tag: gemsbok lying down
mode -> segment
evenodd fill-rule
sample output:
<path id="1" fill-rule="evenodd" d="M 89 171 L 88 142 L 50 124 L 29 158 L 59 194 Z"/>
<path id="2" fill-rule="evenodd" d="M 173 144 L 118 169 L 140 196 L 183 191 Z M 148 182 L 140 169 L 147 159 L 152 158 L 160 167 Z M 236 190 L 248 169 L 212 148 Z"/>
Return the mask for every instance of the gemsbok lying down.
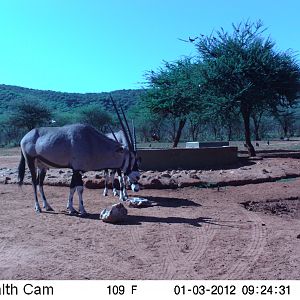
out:
<path id="1" fill-rule="evenodd" d="M 133 141 L 128 138 L 124 125 L 116 108 L 118 116 L 120 122 L 129 146 L 129 149 L 124 149 L 121 144 L 105 136 L 89 125 L 78 124 L 68 125 L 61 127 L 45 127 L 33 129 L 24 136 L 21 141 L 21 159 L 18 170 L 19 174 L 19 184 L 23 183 L 25 172 L 25 161 L 27 164 L 31 173 L 35 202 L 35 208 L 36 212 L 41 212 L 37 194 L 37 185 L 43 201 L 43 206 L 47 212 L 53 210 L 46 200 L 43 188 L 43 183 L 46 173 L 49 168 L 69 168 L 73 170 L 73 174 L 70 186 L 70 193 L 67 206 L 69 213 L 74 214 L 78 213 L 73 206 L 73 196 L 76 190 L 78 194 L 80 215 L 85 217 L 86 213 L 83 203 L 83 186 L 82 173 L 89 171 L 99 171 L 105 169 L 119 169 L 127 175 L 132 186 L 138 186 L 139 175 L 138 166 L 138 159 L 133 147 Z"/>

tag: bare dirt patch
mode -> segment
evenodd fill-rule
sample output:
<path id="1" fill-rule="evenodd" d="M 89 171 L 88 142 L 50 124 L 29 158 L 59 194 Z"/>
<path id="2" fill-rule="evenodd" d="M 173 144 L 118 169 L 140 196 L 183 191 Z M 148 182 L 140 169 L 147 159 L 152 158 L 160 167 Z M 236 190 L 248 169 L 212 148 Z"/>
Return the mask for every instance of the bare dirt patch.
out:
<path id="1" fill-rule="evenodd" d="M 64 186 L 45 186 L 45 193 L 55 212 L 36 214 L 34 210 L 33 192 L 30 185 L 24 185 L 21 189 L 15 184 L 0 184 L 0 202 L 1 206 L 0 225 L 0 279 L 300 279 L 300 238 L 299 200 L 300 194 L 299 186 L 300 178 L 289 181 L 266 182 L 233 186 L 204 186 L 167 189 L 144 189 L 136 194 L 129 192 L 130 196 L 136 196 L 149 199 L 154 205 L 144 208 L 135 208 L 127 206 L 128 216 L 118 224 L 105 223 L 99 220 L 99 212 L 119 200 L 110 194 L 107 198 L 102 196 L 102 190 L 85 188 L 84 195 L 86 208 L 89 213 L 87 218 L 70 216 L 65 212 L 69 189 Z M 264 159 L 253 164 L 232 169 L 220 170 L 195 171 L 200 176 L 199 180 L 208 183 L 234 180 L 247 180 L 261 176 L 295 174 L 300 170 L 299 159 Z M 13 178 L 19 157 L 0 158 L 0 168 L 10 169 L 11 174 L 4 174 Z M 170 177 L 189 178 L 191 174 L 175 173 Z M 57 176 L 66 174 L 67 170 L 60 174 L 56 169 Z M 155 172 L 150 176 L 164 176 Z M 240 203 L 248 203 L 248 210 Z M 48 178 L 52 180 L 60 180 L 60 178 Z"/>
<path id="2" fill-rule="evenodd" d="M 268 200 L 259 202 L 255 201 L 251 201 L 243 202 L 242 204 L 247 210 L 257 212 L 262 212 L 266 214 L 276 215 L 276 216 L 293 218 L 300 219 L 300 201 L 299 197 L 291 197 L 289 198 L 272 200 Z"/>

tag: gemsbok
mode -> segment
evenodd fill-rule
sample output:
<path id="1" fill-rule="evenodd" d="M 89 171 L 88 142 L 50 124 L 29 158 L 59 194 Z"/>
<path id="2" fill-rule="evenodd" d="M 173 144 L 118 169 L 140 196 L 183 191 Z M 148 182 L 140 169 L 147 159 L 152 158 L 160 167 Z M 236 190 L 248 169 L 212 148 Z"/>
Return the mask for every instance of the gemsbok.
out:
<path id="1" fill-rule="evenodd" d="M 128 149 L 123 148 L 121 144 L 100 133 L 94 128 L 88 125 L 78 124 L 67 125 L 62 127 L 44 127 L 32 129 L 21 139 L 21 160 L 18 168 L 19 182 L 19 186 L 23 183 L 25 172 L 25 161 L 31 173 L 35 202 L 35 212 L 41 212 L 41 208 L 38 201 L 37 188 L 38 186 L 43 202 L 43 206 L 46 211 L 53 211 L 44 194 L 43 185 L 46 173 L 49 168 L 69 168 L 73 170 L 73 173 L 70 186 L 70 191 L 67 208 L 70 214 L 75 214 L 79 213 L 73 208 L 73 195 L 77 189 L 79 200 L 79 206 L 80 216 L 86 216 L 87 214 L 84 207 L 82 193 L 83 195 L 83 186 L 82 173 L 89 171 L 98 171 L 106 169 L 120 169 L 128 178 L 133 189 L 138 189 L 139 172 L 137 155 L 134 149 L 134 141 L 128 135 L 118 110 L 112 98 L 111 99 L 115 108 L 121 126 L 128 144 Z M 127 121 L 124 114 L 123 115 L 127 124 Z"/>
<path id="2" fill-rule="evenodd" d="M 118 195 L 117 187 L 116 189 L 114 182 L 116 173 L 118 174 L 119 188 L 120 188 L 119 193 L 119 199 L 120 201 L 124 201 L 128 199 L 128 196 L 126 188 L 126 182 L 128 182 L 128 177 L 119 169 L 110 169 L 112 170 L 104 169 L 105 184 L 103 193 L 104 197 L 108 195 L 108 189 L 109 177 L 111 182 L 113 195 L 116 196 Z M 108 137 L 119 142 L 122 146 L 124 148 L 128 149 L 129 146 L 126 140 L 124 132 L 121 130 L 114 132 L 111 130 L 112 132 L 105 135 Z M 140 186 L 136 185 L 135 186 L 131 185 L 131 187 L 132 191 L 137 192 L 139 191 L 139 187 Z M 136 144 L 135 133 L 134 136 L 134 151 L 136 151 Z M 137 163 L 139 168 L 140 164 L 140 159 L 138 159 Z M 134 126 L 133 128 L 133 132 L 135 132 Z"/>

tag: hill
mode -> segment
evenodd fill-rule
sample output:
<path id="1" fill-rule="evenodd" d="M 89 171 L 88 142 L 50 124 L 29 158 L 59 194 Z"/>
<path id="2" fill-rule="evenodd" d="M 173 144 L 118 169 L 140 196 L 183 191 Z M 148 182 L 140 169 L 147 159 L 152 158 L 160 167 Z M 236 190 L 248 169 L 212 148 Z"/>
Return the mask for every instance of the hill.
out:
<path id="1" fill-rule="evenodd" d="M 14 105 L 15 101 L 30 100 L 37 100 L 48 105 L 54 109 L 57 110 L 66 112 L 78 107 L 98 103 L 102 105 L 107 111 L 112 111 L 109 99 L 109 93 L 105 92 L 97 93 L 73 93 L 59 92 L 47 90 L 40 90 L 8 85 L 0 84 L 0 109 L 1 113 L 8 111 L 12 105 Z M 118 90 L 110 92 L 115 101 L 121 105 L 125 111 L 137 102 L 143 90 L 127 90 Z"/>

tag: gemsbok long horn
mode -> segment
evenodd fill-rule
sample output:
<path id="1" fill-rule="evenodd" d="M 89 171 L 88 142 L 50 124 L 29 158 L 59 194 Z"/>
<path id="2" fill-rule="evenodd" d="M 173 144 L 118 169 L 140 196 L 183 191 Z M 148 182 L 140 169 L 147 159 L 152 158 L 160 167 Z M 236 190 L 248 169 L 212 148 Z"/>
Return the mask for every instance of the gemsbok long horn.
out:
<path id="1" fill-rule="evenodd" d="M 112 129 L 110 125 L 108 125 L 109 128 L 116 142 L 119 142 L 117 139 L 115 134 Z"/>
<path id="2" fill-rule="evenodd" d="M 133 151 L 133 145 L 128 136 L 127 132 L 120 115 L 115 103 L 110 93 L 110 98 L 115 109 L 120 123 L 126 139 L 127 141 L 129 150 Z"/>
<path id="3" fill-rule="evenodd" d="M 132 121 L 132 126 L 133 134 L 133 138 L 134 144 L 133 142 L 134 150 L 135 152 L 137 149 L 136 143 L 137 145 L 136 140 L 136 133 L 133 119 Z"/>
<path id="4" fill-rule="evenodd" d="M 124 120 L 125 120 L 125 124 L 126 124 L 128 132 L 129 132 L 129 136 L 131 140 L 131 143 L 133 146 L 134 149 L 134 141 L 129 127 L 126 116 L 125 115 L 123 108 L 121 106 L 121 110 Z"/>

